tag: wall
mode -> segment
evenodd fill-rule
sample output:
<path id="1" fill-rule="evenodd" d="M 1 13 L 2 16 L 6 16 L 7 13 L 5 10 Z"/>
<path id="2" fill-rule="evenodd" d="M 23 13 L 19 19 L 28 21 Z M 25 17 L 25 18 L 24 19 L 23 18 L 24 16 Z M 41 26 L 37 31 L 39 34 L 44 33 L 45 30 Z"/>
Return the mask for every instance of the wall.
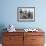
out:
<path id="1" fill-rule="evenodd" d="M 22 28 L 20 29 L 27 28 L 31 27 L 30 28 L 32 27 L 33 28 L 39 27 L 46 28 L 46 20 L 45 22 L 46 18 L 46 7 L 45 3 L 46 5 L 46 0 L 0 0 L 0 2 L 1 6 L 0 4 L 1 9 L 0 10 L 1 10 L 0 19 L 0 25 L 3 25 L 3 27 L 6 26 L 10 25 L 8 24 L 12 24 L 17 28 Z M 17 19 L 17 7 L 35 7 L 35 22 L 18 22 Z"/>

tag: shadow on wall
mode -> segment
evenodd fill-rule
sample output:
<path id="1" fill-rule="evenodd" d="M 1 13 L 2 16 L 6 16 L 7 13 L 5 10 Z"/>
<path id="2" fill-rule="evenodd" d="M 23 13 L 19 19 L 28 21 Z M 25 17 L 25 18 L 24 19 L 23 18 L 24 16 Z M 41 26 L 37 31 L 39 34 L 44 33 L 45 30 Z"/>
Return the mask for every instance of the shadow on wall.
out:
<path id="1" fill-rule="evenodd" d="M 6 28 L 5 27 L 5 25 L 4 24 L 0 24 L 0 43 L 2 43 L 2 36 L 4 35 L 1 33 L 7 31 L 2 29 Z"/>

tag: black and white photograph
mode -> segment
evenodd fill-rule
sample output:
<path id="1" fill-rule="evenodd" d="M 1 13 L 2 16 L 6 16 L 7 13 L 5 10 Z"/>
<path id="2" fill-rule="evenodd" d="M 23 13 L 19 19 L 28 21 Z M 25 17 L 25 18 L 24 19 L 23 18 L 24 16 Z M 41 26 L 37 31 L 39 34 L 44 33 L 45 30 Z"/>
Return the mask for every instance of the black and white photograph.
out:
<path id="1" fill-rule="evenodd" d="M 35 21 L 35 7 L 18 7 L 17 10 L 17 20 L 20 21 L 26 21 L 24 22 L 28 21 L 26 22 L 30 21 L 28 22 L 33 21 Z"/>

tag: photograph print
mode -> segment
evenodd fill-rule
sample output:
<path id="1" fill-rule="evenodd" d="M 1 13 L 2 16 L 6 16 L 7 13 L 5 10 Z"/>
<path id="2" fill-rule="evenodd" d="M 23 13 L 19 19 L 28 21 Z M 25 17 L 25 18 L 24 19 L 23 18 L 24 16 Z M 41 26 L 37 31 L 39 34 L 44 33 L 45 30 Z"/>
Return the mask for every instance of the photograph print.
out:
<path id="1" fill-rule="evenodd" d="M 35 21 L 35 7 L 18 7 L 17 10 L 17 19 L 18 21 L 27 22 Z"/>

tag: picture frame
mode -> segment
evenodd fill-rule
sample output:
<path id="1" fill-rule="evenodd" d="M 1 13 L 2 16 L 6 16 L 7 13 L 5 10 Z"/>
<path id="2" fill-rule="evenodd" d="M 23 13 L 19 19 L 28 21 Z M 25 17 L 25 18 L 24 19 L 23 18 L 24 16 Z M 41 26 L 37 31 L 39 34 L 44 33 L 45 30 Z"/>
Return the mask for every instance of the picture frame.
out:
<path id="1" fill-rule="evenodd" d="M 34 22 L 35 20 L 35 7 L 18 7 L 17 10 L 17 21 L 24 22 Z"/>

